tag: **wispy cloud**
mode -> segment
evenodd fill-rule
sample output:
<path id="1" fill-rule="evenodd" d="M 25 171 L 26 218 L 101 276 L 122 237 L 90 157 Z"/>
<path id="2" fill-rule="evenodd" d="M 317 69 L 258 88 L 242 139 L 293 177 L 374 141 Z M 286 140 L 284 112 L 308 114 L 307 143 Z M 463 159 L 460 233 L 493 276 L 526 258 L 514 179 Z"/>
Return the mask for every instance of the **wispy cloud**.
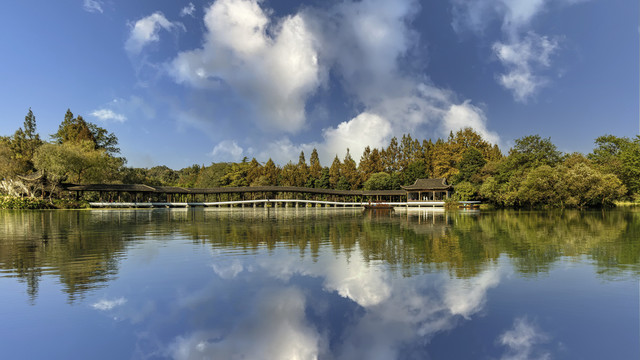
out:
<path id="1" fill-rule="evenodd" d="M 152 42 L 156 42 L 160 40 L 159 33 L 160 29 L 163 29 L 167 31 L 173 31 L 177 29 L 184 29 L 184 26 L 178 22 L 170 22 L 160 11 L 146 17 L 139 19 L 131 26 L 131 30 L 128 38 L 125 44 L 125 49 L 131 54 L 138 54 L 148 44 Z"/>
<path id="2" fill-rule="evenodd" d="M 506 44 L 498 42 L 493 45 L 493 49 L 500 62 L 503 64 L 508 72 L 498 75 L 499 83 L 504 87 L 512 91 L 516 100 L 521 102 L 525 102 L 538 91 L 538 89 L 545 85 L 548 81 L 545 77 L 538 75 L 535 70 L 541 68 L 548 68 L 550 65 L 550 57 L 558 48 L 558 41 L 544 36 L 540 36 L 534 33 L 530 33 L 523 39 Z"/>
<path id="3" fill-rule="evenodd" d="M 503 37 L 501 41 L 494 42 L 492 49 L 497 58 L 505 68 L 507 72 L 497 75 L 497 82 L 512 93 L 516 101 L 525 102 L 534 96 L 541 88 L 549 83 L 548 79 L 540 74 L 551 66 L 550 58 L 559 48 L 558 37 L 538 35 L 532 28 L 533 19 L 545 12 L 549 0 L 453 0 L 453 21 L 452 25 L 456 31 L 461 32 L 467 30 L 482 34 L 489 24 L 497 20 L 501 22 Z M 565 5 L 572 5 L 583 0 L 556 0 L 556 2 Z"/>
<path id="4" fill-rule="evenodd" d="M 91 115 L 103 121 L 109 121 L 111 120 L 119 122 L 124 122 L 128 119 L 125 115 L 119 114 L 109 109 L 99 109 L 92 112 Z"/>
<path id="5" fill-rule="evenodd" d="M 116 299 L 110 300 L 104 299 L 97 302 L 91 305 L 93 308 L 101 311 L 105 311 L 110 310 L 118 306 L 124 305 L 127 301 L 125 298 L 121 297 Z"/>
<path id="6" fill-rule="evenodd" d="M 180 16 L 183 17 L 188 15 L 193 17 L 196 9 L 194 4 L 190 2 L 188 5 L 183 8 L 180 12 Z"/>
<path id="7" fill-rule="evenodd" d="M 84 0 L 83 5 L 83 9 L 88 12 L 95 13 L 103 13 L 102 2 L 97 0 Z"/>

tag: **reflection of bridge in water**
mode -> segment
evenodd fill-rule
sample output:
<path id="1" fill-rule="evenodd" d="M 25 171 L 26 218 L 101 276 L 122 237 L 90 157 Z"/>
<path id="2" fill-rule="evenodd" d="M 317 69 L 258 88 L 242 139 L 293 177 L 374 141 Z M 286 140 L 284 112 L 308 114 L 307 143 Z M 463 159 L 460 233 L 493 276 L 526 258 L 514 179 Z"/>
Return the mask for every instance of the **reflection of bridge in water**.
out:
<path id="1" fill-rule="evenodd" d="M 408 199 L 408 192 L 404 190 L 341 190 L 278 186 L 248 187 L 189 188 L 162 186 L 153 186 L 133 184 L 92 184 L 88 185 L 65 185 L 64 190 L 75 194 L 77 198 L 83 197 L 89 199 L 91 207 L 137 207 L 141 208 L 158 207 L 335 207 L 339 208 L 354 207 L 362 207 L 372 204 L 399 207 L 413 208 L 422 207 L 443 207 L 446 202 L 441 200 L 433 201 L 423 201 Z M 467 206 L 480 202 L 460 202 Z"/>
<path id="2" fill-rule="evenodd" d="M 312 200 L 288 199 L 260 199 L 258 200 L 243 200 L 229 201 L 207 202 L 90 202 L 91 207 L 129 207 L 140 208 L 163 207 L 175 208 L 184 207 L 286 207 L 320 207 L 349 208 L 364 207 L 371 204 L 370 202 L 346 202 L 334 201 Z M 380 201 L 375 203 L 377 205 L 385 205 L 395 207 L 443 207 L 446 203 L 441 201 L 419 202 L 388 202 Z M 474 204 L 480 202 L 470 202 Z"/>

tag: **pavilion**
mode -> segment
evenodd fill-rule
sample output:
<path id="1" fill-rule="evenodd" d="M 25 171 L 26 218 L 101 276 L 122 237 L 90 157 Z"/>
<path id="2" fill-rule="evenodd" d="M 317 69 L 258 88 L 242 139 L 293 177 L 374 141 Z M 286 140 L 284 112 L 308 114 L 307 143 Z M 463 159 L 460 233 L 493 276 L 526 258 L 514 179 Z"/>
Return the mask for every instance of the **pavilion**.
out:
<path id="1" fill-rule="evenodd" d="M 443 201 L 449 198 L 453 192 L 453 186 L 447 183 L 445 178 L 436 178 L 434 179 L 417 179 L 413 185 L 403 186 L 402 187 L 407 193 L 407 202 Z"/>

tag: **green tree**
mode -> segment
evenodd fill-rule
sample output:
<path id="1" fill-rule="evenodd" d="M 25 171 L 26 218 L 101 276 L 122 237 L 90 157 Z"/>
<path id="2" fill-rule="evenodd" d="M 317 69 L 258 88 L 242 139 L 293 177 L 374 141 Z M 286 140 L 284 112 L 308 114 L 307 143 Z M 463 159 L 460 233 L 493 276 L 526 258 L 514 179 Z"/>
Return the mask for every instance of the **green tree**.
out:
<path id="1" fill-rule="evenodd" d="M 399 150 L 398 167 L 399 171 L 404 171 L 409 165 L 417 160 L 421 157 L 421 148 L 420 143 L 412 138 L 410 134 L 405 134 L 402 138 L 400 143 Z"/>
<path id="2" fill-rule="evenodd" d="M 426 166 L 423 159 L 419 159 L 412 162 L 402 171 L 402 177 L 404 186 L 413 184 L 417 179 L 424 178 L 428 177 Z"/>
<path id="3" fill-rule="evenodd" d="M 34 163 L 37 169 L 44 172 L 48 179 L 52 181 L 70 181 L 78 184 L 93 183 L 109 183 L 117 180 L 119 175 L 119 171 L 123 164 L 122 159 L 109 156 L 104 150 L 95 150 L 91 142 L 85 141 L 86 142 L 70 143 L 60 145 L 56 144 L 46 144 L 41 146 L 36 152 L 34 156 Z"/>
<path id="4" fill-rule="evenodd" d="M 478 149 L 474 147 L 469 147 L 463 152 L 461 160 L 457 164 L 458 174 L 454 178 L 454 183 L 466 181 L 471 182 L 478 183 L 477 179 L 474 178 L 480 171 L 483 168 L 487 161 L 483 157 L 482 153 Z"/>
<path id="5" fill-rule="evenodd" d="M 477 196 L 477 190 L 474 185 L 467 181 L 462 181 L 454 186 L 454 190 L 453 199 L 459 201 L 466 201 L 475 200 Z"/>
<path id="6" fill-rule="evenodd" d="M 226 172 L 220 179 L 219 183 L 221 186 L 232 187 L 244 187 L 249 186 L 248 177 L 249 170 L 250 168 L 250 164 L 245 156 L 242 162 L 238 163 L 232 163 L 231 166 L 226 168 Z M 206 169 L 203 168 L 200 172 L 198 186 L 203 185 L 205 178 L 208 178 Z M 213 178 L 208 181 L 211 185 L 215 184 L 215 178 Z"/>
<path id="7" fill-rule="evenodd" d="M 33 159 L 36 149 L 42 145 L 43 143 L 39 135 L 36 130 L 36 119 L 30 107 L 25 119 L 22 128 L 19 128 L 9 140 L 9 144 L 12 154 L 11 158 L 16 163 L 12 166 L 16 174 L 26 174 L 31 172 L 34 170 Z"/>
<path id="8" fill-rule="evenodd" d="M 314 185 L 315 188 L 329 189 L 331 185 L 330 182 L 330 172 L 329 168 L 325 167 L 323 168 L 322 169 L 321 174 L 319 179 L 315 180 Z"/>
<path id="9" fill-rule="evenodd" d="M 558 151 L 556 146 L 551 141 L 549 137 L 544 139 L 537 135 L 529 135 L 516 140 L 514 146 L 509 152 L 509 158 L 513 161 L 515 166 L 521 168 L 525 167 L 532 168 L 543 165 L 556 166 L 562 159 L 562 153 Z"/>
<path id="10" fill-rule="evenodd" d="M 597 138 L 595 142 L 597 146 L 592 153 L 588 155 L 588 158 L 593 161 L 598 169 L 605 173 L 610 173 L 619 178 L 626 187 L 629 195 L 640 195 L 640 136 L 632 140 L 625 137 L 618 137 L 611 135 L 605 135 Z"/>
<path id="11" fill-rule="evenodd" d="M 107 130 L 92 123 L 85 121 L 82 116 L 73 117 L 73 113 L 68 109 L 62 122 L 59 126 L 58 131 L 51 136 L 55 143 L 60 144 L 71 142 L 77 142 L 90 141 L 97 150 L 101 149 L 106 151 L 110 155 L 114 156 L 120 152 L 118 146 L 118 140 L 115 134 L 107 132 Z"/>
<path id="12" fill-rule="evenodd" d="M 371 175 L 368 180 L 364 182 L 363 187 L 366 190 L 388 190 L 392 188 L 391 180 L 391 176 L 387 173 L 383 172 L 379 172 Z"/>

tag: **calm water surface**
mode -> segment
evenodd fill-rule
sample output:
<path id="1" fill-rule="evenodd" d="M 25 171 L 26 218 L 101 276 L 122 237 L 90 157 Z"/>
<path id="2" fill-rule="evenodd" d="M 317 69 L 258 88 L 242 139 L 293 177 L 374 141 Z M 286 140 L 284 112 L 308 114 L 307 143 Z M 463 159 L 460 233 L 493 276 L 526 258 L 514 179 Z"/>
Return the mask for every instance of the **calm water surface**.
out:
<path id="1" fill-rule="evenodd" d="M 636 359 L 640 358 L 639 301 L 640 253 L 640 211 L 626 210 L 583 212 L 403 212 L 375 214 L 353 210 L 283 209 L 230 210 L 176 210 L 0 211 L 0 351 L 3 359 L 203 359 Z"/>

